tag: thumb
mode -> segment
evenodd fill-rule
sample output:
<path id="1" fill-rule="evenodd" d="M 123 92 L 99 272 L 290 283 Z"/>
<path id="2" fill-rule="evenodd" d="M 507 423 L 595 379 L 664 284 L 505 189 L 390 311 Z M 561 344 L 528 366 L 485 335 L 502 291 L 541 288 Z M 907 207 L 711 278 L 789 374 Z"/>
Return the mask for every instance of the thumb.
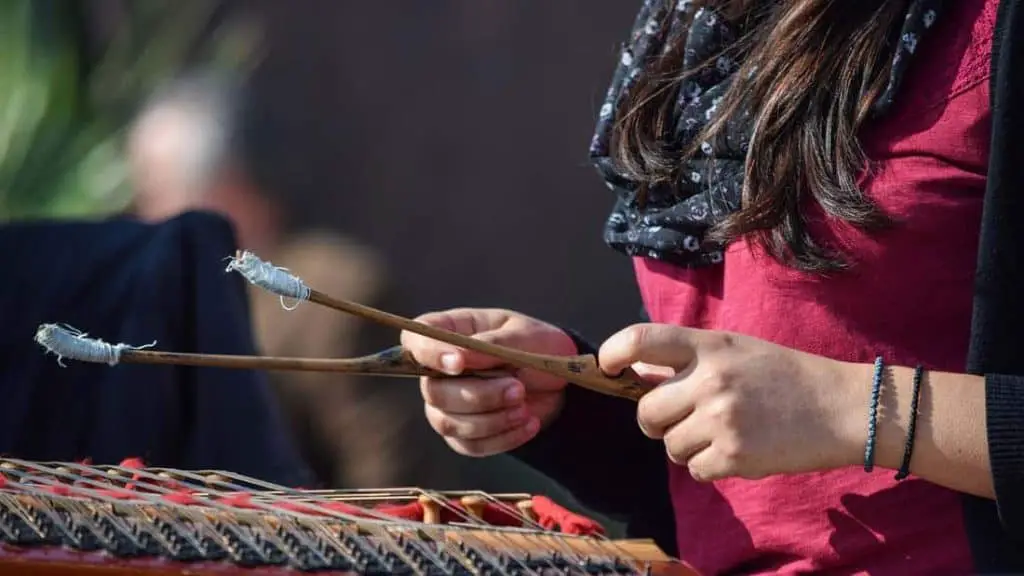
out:
<path id="1" fill-rule="evenodd" d="M 480 352 L 454 347 L 452 350 L 442 355 L 440 361 L 447 373 L 458 374 L 465 370 L 481 370 L 494 368 L 503 365 L 504 361 Z M 492 330 L 484 331 L 473 335 L 472 339 L 518 350 L 528 350 L 536 336 L 533 332 L 524 330 L 511 330 L 507 328 L 499 328 Z M 451 373 L 450 369 L 459 370 Z"/>
<path id="2" fill-rule="evenodd" d="M 411 353 L 419 364 L 454 375 L 461 373 L 465 368 L 465 359 L 460 348 L 411 331 L 403 331 L 400 337 L 401 345 Z M 503 315 L 490 313 L 490 311 L 474 309 L 455 309 L 450 311 L 428 313 L 418 317 L 415 321 L 431 326 L 466 335 L 472 335 L 478 332 L 486 332 L 505 323 L 506 319 Z M 488 365 L 484 361 L 482 368 L 488 368 L 498 365 L 496 361 Z M 475 364 L 480 364 L 479 359 Z"/>
<path id="3" fill-rule="evenodd" d="M 425 366 L 438 370 L 450 375 L 458 375 L 468 370 L 482 370 L 495 368 L 504 364 L 503 360 L 475 351 L 467 350 L 412 333 L 406 332 L 402 336 L 402 345 L 412 352 L 417 361 Z M 503 328 L 490 329 L 472 335 L 473 339 L 521 350 L 528 349 L 532 334 L 528 331 Z"/>
<path id="4" fill-rule="evenodd" d="M 624 329 L 607 339 L 599 349 L 598 360 L 602 370 L 609 374 L 617 374 L 636 363 L 642 363 L 671 368 L 678 372 L 685 370 L 696 358 L 696 347 L 699 336 L 699 331 L 687 328 L 662 324 L 636 324 Z"/>

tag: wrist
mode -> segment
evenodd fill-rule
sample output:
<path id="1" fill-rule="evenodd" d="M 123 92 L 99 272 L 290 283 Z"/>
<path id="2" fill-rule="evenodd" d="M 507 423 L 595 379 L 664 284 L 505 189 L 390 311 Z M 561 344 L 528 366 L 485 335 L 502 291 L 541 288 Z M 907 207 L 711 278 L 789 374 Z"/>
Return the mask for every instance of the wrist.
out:
<path id="1" fill-rule="evenodd" d="M 870 409 L 874 368 L 873 364 L 841 363 L 837 380 L 842 393 L 843 402 L 840 410 L 839 429 L 836 434 L 839 439 L 841 466 L 863 466 L 868 439 L 869 424 L 871 416 Z"/>
<path id="2" fill-rule="evenodd" d="M 884 365 L 875 422 L 874 456 L 873 461 L 875 468 L 897 470 L 902 462 L 910 413 L 910 383 L 913 379 L 914 369 L 905 367 Z M 844 465 L 863 467 L 865 463 L 865 455 L 868 445 L 868 433 L 872 415 L 870 410 L 874 369 L 874 364 L 851 364 L 843 365 L 841 381 L 846 392 L 847 404 L 842 432 Z"/>
<path id="3" fill-rule="evenodd" d="M 912 384 L 914 377 L 914 369 L 900 366 L 886 366 L 884 375 L 878 419 L 875 452 L 875 466 L 891 470 L 899 469 L 903 460 L 911 415 Z"/>

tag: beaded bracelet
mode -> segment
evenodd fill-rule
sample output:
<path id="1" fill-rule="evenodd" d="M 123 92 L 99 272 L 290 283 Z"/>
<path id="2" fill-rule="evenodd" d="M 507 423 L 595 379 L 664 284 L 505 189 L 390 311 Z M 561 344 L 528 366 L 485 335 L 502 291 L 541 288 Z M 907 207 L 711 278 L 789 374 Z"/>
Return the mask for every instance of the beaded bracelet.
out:
<path id="1" fill-rule="evenodd" d="M 875 360 L 874 365 L 874 371 L 870 404 L 869 411 L 869 419 L 867 439 L 864 460 L 864 470 L 869 473 L 873 471 L 874 463 L 874 457 L 876 438 L 877 418 L 883 375 L 884 363 L 882 357 L 878 356 Z"/>
<path id="2" fill-rule="evenodd" d="M 923 377 L 923 367 L 919 364 L 915 369 L 913 380 L 911 405 L 907 436 L 905 445 L 903 458 L 899 469 L 895 476 L 895 480 L 902 480 L 908 477 L 910 473 L 910 463 L 913 451 L 916 432 L 916 425 L 918 413 L 918 403 L 920 395 L 920 390 Z"/>

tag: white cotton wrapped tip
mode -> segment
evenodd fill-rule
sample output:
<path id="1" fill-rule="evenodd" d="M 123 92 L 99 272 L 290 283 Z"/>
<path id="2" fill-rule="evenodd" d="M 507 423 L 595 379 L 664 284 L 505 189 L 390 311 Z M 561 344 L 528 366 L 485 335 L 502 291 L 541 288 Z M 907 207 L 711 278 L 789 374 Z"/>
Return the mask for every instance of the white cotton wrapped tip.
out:
<path id="1" fill-rule="evenodd" d="M 280 296 L 283 306 L 285 297 L 301 301 L 310 299 L 311 291 L 300 278 L 290 273 L 287 269 L 273 266 L 270 262 L 265 262 L 251 252 L 245 251 L 238 256 L 231 258 L 226 270 L 228 272 L 236 271 L 252 284 Z"/>
<path id="2" fill-rule="evenodd" d="M 64 366 L 62 359 L 67 358 L 84 362 L 103 363 L 113 366 L 119 363 L 123 350 L 136 350 L 155 346 L 156 342 L 147 345 L 136 347 L 123 344 L 114 345 L 95 338 L 90 338 L 84 333 L 76 329 L 55 324 L 43 324 L 37 329 L 34 340 L 50 353 L 55 354 L 58 358 L 58 365 Z"/>
<path id="3" fill-rule="evenodd" d="M 64 366 L 62 359 L 67 358 L 86 362 L 101 363 L 106 363 L 112 366 L 118 364 L 123 346 L 115 346 L 97 339 L 88 338 L 86 334 L 74 329 L 62 327 L 55 324 L 44 324 L 39 326 L 35 335 L 35 341 L 42 346 L 49 352 L 55 354 L 58 358 L 58 364 Z"/>

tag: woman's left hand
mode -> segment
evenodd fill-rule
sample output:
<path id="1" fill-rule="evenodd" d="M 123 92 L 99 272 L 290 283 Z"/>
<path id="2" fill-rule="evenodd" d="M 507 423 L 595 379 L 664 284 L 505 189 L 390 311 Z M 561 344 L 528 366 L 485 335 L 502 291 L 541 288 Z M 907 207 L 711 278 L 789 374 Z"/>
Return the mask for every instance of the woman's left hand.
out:
<path id="1" fill-rule="evenodd" d="M 868 398 L 870 393 L 870 370 L 861 365 L 840 362 L 778 346 L 765 341 L 741 335 L 658 324 L 640 324 L 624 329 L 607 340 L 599 351 L 599 363 L 607 373 L 618 373 L 628 367 L 662 384 L 639 401 L 638 421 L 646 436 L 663 441 L 671 461 L 687 467 L 695 479 L 705 481 L 731 477 L 754 479 L 776 474 L 825 470 L 856 464 L 862 459 L 867 427 Z"/>

